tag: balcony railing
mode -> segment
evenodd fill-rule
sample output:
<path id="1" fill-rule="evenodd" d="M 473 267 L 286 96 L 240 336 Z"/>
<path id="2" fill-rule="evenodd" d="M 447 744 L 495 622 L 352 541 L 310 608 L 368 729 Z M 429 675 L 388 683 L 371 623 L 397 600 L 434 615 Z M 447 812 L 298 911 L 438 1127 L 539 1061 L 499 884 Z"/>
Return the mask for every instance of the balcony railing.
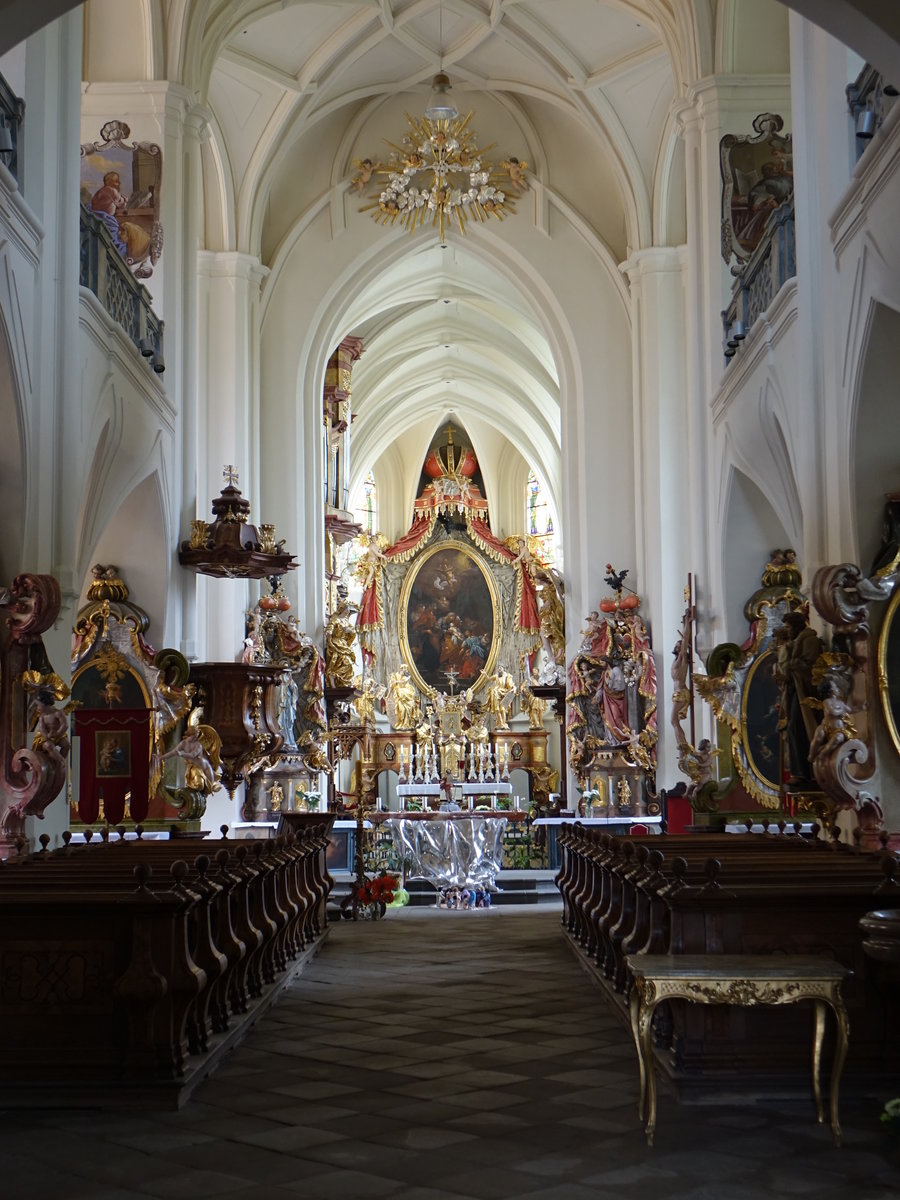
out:
<path id="1" fill-rule="evenodd" d="M 124 329 L 157 374 L 161 374 L 165 368 L 163 345 L 164 324 L 153 311 L 150 293 L 135 277 L 114 245 L 110 232 L 99 218 L 82 205 L 80 231 L 80 284 L 95 294 L 110 316 Z"/>
<path id="2" fill-rule="evenodd" d="M 757 317 L 769 307 L 782 285 L 796 274 L 794 207 L 792 197 L 774 211 L 768 219 L 763 237 L 736 278 L 729 307 L 723 312 L 724 354 L 727 362 L 733 358 Z"/>
<path id="3" fill-rule="evenodd" d="M 14 94 L 4 77 L 0 74 L 0 159 L 20 185 L 19 165 L 25 102 Z"/>
<path id="4" fill-rule="evenodd" d="M 846 92 L 850 112 L 855 124 L 857 156 L 859 158 L 883 122 L 898 95 L 897 87 L 885 82 L 883 76 L 867 63 L 855 81 L 847 85 Z"/>

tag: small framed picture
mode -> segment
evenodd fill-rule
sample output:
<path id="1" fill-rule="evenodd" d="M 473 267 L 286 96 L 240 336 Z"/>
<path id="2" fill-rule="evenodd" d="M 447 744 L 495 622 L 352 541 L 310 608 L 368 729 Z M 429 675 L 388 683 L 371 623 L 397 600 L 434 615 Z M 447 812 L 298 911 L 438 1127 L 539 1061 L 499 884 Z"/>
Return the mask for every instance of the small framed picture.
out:
<path id="1" fill-rule="evenodd" d="M 98 731 L 95 736 L 96 768 L 96 776 L 106 778 L 129 778 L 131 774 L 131 748 L 129 731 L 113 730 L 109 731 Z"/>

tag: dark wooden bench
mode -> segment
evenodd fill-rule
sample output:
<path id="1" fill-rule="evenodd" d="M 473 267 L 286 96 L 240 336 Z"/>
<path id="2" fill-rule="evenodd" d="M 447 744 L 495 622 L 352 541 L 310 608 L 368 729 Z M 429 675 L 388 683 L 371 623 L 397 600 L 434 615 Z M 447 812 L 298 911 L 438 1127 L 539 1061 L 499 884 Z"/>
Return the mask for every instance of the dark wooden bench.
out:
<path id="1" fill-rule="evenodd" d="M 0 869 L 0 998 L 5 1018 L 0 1029 L 0 1103 L 29 1104 L 180 1103 L 267 1006 L 287 979 L 316 949 L 326 929 L 325 905 L 331 882 L 323 863 L 330 822 L 326 818 L 295 833 L 264 841 L 232 842 L 191 839 L 121 841 L 115 837 L 8 860 Z"/>

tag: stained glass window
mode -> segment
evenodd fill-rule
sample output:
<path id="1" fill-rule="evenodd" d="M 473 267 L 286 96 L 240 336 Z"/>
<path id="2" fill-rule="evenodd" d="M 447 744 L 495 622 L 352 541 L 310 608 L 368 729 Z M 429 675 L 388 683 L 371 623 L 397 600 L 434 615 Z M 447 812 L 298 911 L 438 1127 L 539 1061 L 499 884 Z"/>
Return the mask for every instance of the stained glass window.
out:
<path id="1" fill-rule="evenodd" d="M 526 486 L 526 531 L 537 556 L 548 565 L 553 563 L 556 555 L 556 534 L 554 529 L 552 513 L 542 484 L 533 470 L 529 474 Z"/>

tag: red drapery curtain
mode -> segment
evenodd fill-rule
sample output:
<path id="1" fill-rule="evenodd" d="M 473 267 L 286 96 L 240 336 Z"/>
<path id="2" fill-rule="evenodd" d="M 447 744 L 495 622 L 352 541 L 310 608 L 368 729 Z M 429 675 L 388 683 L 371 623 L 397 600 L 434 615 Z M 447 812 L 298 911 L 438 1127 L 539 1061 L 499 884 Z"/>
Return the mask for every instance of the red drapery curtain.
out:
<path id="1" fill-rule="evenodd" d="M 81 820 L 89 824 L 98 820 L 101 797 L 106 821 L 113 825 L 121 823 L 124 817 L 127 795 L 130 803 L 130 816 L 136 822 L 146 820 L 149 808 L 150 729 L 151 709 L 80 709 L 74 713 L 74 732 L 80 739 L 80 760 L 78 813 Z"/>

